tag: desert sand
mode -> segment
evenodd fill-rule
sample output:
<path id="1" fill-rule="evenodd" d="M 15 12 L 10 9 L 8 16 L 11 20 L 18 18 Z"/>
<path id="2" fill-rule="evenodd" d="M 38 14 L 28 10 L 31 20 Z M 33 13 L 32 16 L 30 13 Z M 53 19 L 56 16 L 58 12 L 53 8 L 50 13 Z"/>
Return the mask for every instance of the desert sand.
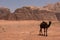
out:
<path id="1" fill-rule="evenodd" d="M 35 20 L 36 21 L 32 20 L 28 20 L 18 21 L 8 21 L 0 20 L 0 40 L 60 40 L 60 22 L 56 21 L 52 22 L 52 23 L 49 29 L 48 30 L 48 36 L 47 37 L 43 36 L 39 36 L 38 33 L 39 35 L 39 24 L 43 21 L 39 21 Z"/>

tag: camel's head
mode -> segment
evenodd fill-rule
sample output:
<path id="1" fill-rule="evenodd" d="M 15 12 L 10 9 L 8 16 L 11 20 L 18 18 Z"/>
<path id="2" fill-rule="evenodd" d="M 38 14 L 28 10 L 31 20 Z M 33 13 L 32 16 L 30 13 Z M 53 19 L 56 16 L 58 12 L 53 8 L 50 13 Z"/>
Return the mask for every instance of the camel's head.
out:
<path id="1" fill-rule="evenodd" d="M 51 24 L 51 21 L 49 21 L 49 24 Z"/>

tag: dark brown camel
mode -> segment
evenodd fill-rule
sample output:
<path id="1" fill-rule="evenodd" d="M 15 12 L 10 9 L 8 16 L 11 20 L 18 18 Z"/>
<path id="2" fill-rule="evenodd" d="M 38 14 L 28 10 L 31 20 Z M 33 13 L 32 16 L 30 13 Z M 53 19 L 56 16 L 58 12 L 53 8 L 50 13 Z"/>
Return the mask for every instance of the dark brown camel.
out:
<path id="1" fill-rule="evenodd" d="M 47 23 L 43 21 L 40 25 L 40 29 L 39 33 L 40 31 L 39 35 L 43 35 L 42 33 L 42 29 L 44 29 L 44 37 L 45 36 L 47 36 L 47 31 L 51 24 L 51 22 L 50 20 L 48 25 Z"/>

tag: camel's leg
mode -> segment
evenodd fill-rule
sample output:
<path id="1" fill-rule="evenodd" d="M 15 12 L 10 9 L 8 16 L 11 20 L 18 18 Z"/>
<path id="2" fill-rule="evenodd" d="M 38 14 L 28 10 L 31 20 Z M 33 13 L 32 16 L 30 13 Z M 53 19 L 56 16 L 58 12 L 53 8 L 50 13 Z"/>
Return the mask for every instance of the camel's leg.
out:
<path id="1" fill-rule="evenodd" d="M 42 28 L 40 28 L 39 33 L 39 35 L 42 35 Z"/>
<path id="2" fill-rule="evenodd" d="M 46 32 L 44 27 L 44 35 L 45 37 L 45 32 Z"/>
<path id="3" fill-rule="evenodd" d="M 46 29 L 46 37 L 47 35 L 47 27 Z"/>
<path id="4" fill-rule="evenodd" d="M 40 28 L 40 32 L 42 33 L 42 28 Z"/>

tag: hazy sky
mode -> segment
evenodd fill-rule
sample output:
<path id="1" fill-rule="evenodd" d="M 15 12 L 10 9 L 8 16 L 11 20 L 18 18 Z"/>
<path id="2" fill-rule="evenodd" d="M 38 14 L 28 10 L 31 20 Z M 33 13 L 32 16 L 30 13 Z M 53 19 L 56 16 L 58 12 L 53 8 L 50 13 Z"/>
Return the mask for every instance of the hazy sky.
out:
<path id="1" fill-rule="evenodd" d="M 31 5 L 38 6 L 42 6 L 48 4 L 46 3 L 51 3 L 60 2 L 60 0 L 0 0 L 0 6 L 4 6 L 5 7 L 10 8 L 11 11 L 15 10 L 16 8 L 20 8 L 20 7 L 29 5 L 30 7 Z"/>

